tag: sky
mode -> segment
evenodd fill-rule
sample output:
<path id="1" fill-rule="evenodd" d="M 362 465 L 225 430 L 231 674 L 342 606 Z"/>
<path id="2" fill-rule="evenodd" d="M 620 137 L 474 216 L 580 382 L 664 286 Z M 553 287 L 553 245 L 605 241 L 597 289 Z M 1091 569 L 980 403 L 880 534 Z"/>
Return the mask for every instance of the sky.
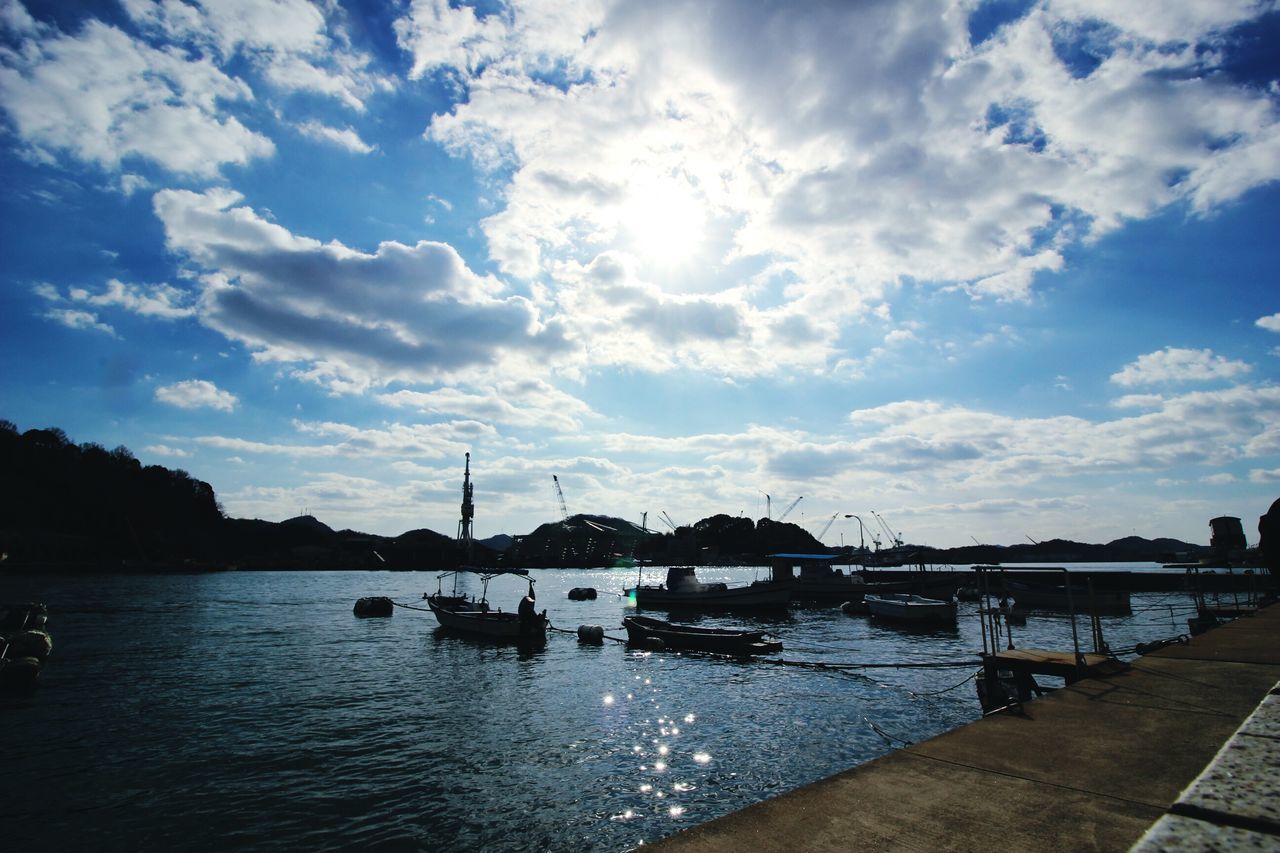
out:
<path id="1" fill-rule="evenodd" d="M 561 516 L 553 474 L 570 512 L 619 516 L 661 531 L 719 513 L 797 522 L 832 546 L 894 536 L 939 547 L 1061 538 L 1098 543 L 1133 535 L 1208 544 L 1211 517 L 1241 516 L 1249 541 L 1280 490 L 1280 6 L 1241 0 L 961 0 L 957 2 L 726 2 L 258 0 L 0 0 L 0 416 L 22 429 L 61 427 L 74 442 L 128 447 L 143 463 L 183 469 L 212 485 L 228 516 L 280 520 L 308 512 L 331 526 L 391 536 L 418 527 L 456 535 L 466 452 L 475 489 L 475 537 L 526 533 Z"/>

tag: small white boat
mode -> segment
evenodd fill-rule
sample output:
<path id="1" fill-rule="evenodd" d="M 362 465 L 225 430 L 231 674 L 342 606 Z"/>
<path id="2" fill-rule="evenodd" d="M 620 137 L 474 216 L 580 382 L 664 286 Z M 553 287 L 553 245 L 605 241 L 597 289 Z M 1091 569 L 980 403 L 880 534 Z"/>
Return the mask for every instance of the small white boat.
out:
<path id="1" fill-rule="evenodd" d="M 954 622 L 956 618 L 956 603 L 952 600 L 932 599 L 913 594 L 899 593 L 867 594 L 863 600 L 868 611 L 874 617 L 912 623 Z"/>

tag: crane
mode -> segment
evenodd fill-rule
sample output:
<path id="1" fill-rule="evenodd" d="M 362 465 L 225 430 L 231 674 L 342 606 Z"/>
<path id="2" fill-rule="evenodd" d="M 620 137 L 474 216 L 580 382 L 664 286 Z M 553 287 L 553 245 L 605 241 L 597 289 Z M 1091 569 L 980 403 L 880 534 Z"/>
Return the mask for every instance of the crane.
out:
<path id="1" fill-rule="evenodd" d="M 568 511 L 564 496 L 557 475 L 553 474 L 553 481 L 555 490 L 563 520 L 567 521 L 569 517 Z"/>
<path id="2" fill-rule="evenodd" d="M 673 531 L 677 530 L 679 526 L 671 518 L 667 512 L 665 510 L 661 511 L 661 519 L 671 527 Z"/>
<path id="3" fill-rule="evenodd" d="M 824 525 L 820 533 L 815 537 L 820 543 L 836 519 L 841 514 L 837 512 L 830 517 Z M 846 515 L 846 518 L 852 516 Z"/>
<path id="4" fill-rule="evenodd" d="M 900 537 L 894 533 L 885 520 L 876 511 L 871 511 L 873 515 L 887 535 L 892 547 L 901 546 L 903 543 Z"/>
<path id="5" fill-rule="evenodd" d="M 798 496 L 795 500 L 790 503 L 787 507 L 780 515 L 777 521 L 782 522 L 787 516 L 803 498 L 803 496 Z"/>

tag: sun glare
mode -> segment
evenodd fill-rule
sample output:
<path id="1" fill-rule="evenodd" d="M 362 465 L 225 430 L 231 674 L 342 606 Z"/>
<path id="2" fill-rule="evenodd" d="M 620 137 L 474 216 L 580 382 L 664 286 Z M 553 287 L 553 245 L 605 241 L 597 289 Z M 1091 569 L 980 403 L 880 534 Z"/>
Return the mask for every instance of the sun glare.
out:
<path id="1" fill-rule="evenodd" d="M 620 234 L 625 247 L 643 261 L 665 267 L 672 267 L 688 262 L 696 253 L 703 242 L 706 216 L 702 204 L 686 183 L 670 179 L 660 180 L 634 186 L 619 213 Z"/>

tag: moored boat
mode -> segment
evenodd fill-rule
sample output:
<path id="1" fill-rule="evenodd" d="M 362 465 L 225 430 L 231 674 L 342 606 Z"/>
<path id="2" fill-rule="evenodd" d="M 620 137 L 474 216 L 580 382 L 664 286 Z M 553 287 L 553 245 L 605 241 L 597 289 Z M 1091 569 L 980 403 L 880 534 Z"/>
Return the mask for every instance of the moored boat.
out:
<path id="1" fill-rule="evenodd" d="M 624 595 L 634 598 L 636 606 L 663 609 L 713 609 L 784 608 L 790 599 L 792 585 L 787 582 L 765 581 L 743 586 L 730 586 L 724 583 L 703 583 L 697 579 L 694 568 L 690 566 L 668 567 L 665 583 L 656 586 L 639 584 L 633 588 L 624 590 Z"/>
<path id="2" fill-rule="evenodd" d="M 676 624 L 654 618 L 628 615 L 623 621 L 628 634 L 628 640 L 631 645 L 650 646 L 657 640 L 661 642 L 661 647 L 669 649 L 703 651 L 721 654 L 742 655 L 768 654 L 781 651 L 782 641 L 765 637 L 767 632 L 728 628 L 708 628 Z"/>
<path id="3" fill-rule="evenodd" d="M 47 608 L 41 603 L 0 606 L 0 685 L 23 687 L 34 685 L 52 648 L 52 639 L 46 628 Z"/>
<path id="4" fill-rule="evenodd" d="M 1130 593 L 1126 590 L 1093 590 L 1073 584 L 1070 588 L 1064 585 L 1039 585 L 1005 581 L 1004 587 L 1022 608 L 1085 612 L 1124 614 L 1131 613 Z"/>
<path id="5" fill-rule="evenodd" d="M 525 577 L 529 584 L 528 593 L 521 600 L 516 613 L 491 608 L 487 601 L 488 583 L 496 574 L 482 573 L 483 592 L 479 601 L 459 601 L 457 596 L 449 596 L 438 593 L 427 597 L 427 603 L 442 628 L 455 632 L 489 640 L 535 643 L 545 642 L 548 623 L 545 609 L 539 614 L 535 609 L 534 581 L 523 571 L 517 573 Z"/>
<path id="6" fill-rule="evenodd" d="M 865 594 L 863 601 L 870 614 L 875 617 L 909 623 L 925 623 L 956 622 L 956 603 L 952 600 L 933 599 L 914 594 L 899 593 Z"/>
<path id="7" fill-rule="evenodd" d="M 791 583 L 791 601 L 821 604 L 841 604 L 847 602 L 860 602 L 868 587 L 864 578 L 851 570 L 847 575 L 843 570 L 834 568 L 831 563 L 840 555 L 796 553 L 777 553 L 768 555 L 771 561 L 771 576 L 775 582 Z"/>

